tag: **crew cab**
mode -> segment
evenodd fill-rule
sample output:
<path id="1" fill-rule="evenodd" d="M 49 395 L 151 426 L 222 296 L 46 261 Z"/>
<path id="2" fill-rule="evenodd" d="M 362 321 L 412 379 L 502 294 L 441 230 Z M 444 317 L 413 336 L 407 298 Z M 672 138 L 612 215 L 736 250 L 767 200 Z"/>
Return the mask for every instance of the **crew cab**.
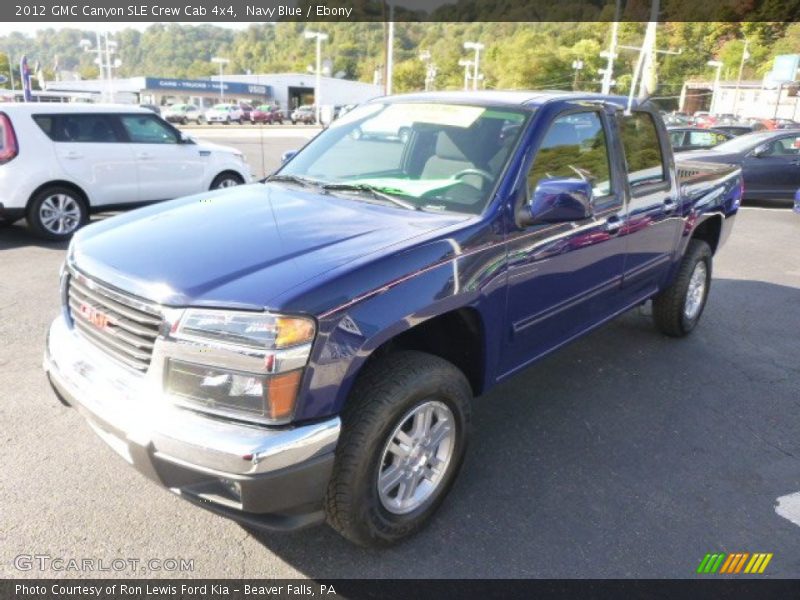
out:
<path id="1" fill-rule="evenodd" d="M 675 162 L 659 113 L 647 104 L 627 107 L 624 97 L 572 93 L 486 91 L 425 93 L 375 99 L 340 117 L 260 184 L 204 193 L 107 219 L 79 231 L 69 247 L 60 282 L 63 309 L 49 330 L 43 365 L 59 398 L 80 411 L 103 440 L 144 475 L 197 505 L 257 528 L 290 529 L 326 521 L 353 543 L 380 547 L 402 540 L 421 528 L 443 501 L 460 468 L 467 448 L 473 399 L 554 350 L 650 299 L 656 328 L 668 336 L 684 337 L 698 326 L 709 291 L 713 258 L 730 233 L 743 191 L 738 167 Z M 353 137 L 354 129 L 369 130 L 371 118 L 411 124 L 402 144 Z"/>
<path id="2" fill-rule="evenodd" d="M 127 105 L 34 103 L 19 103 L 0 106 L 0 221 L 13 222 L 25 218 L 33 233 L 42 238 L 57 241 L 68 239 L 77 229 L 87 223 L 92 212 L 135 206 L 250 182 L 251 172 L 243 154 L 234 148 L 196 140 L 184 134 L 148 109 Z"/>

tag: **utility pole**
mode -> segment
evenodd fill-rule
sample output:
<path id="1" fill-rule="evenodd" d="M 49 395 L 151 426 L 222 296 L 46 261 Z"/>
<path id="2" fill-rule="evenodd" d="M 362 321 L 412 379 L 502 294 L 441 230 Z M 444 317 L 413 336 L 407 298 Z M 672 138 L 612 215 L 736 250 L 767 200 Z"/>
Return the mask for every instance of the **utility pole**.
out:
<path id="1" fill-rule="evenodd" d="M 469 88 L 470 69 L 473 65 L 473 61 L 464 59 L 458 61 L 458 66 L 462 66 L 465 68 L 464 75 L 464 89 L 466 92 Z"/>
<path id="2" fill-rule="evenodd" d="M 212 57 L 211 62 L 219 64 L 220 73 L 219 77 L 220 93 L 220 103 L 224 103 L 224 89 L 223 74 L 224 66 L 230 62 L 229 59 L 218 57 Z"/>
<path id="3" fill-rule="evenodd" d="M 621 15 L 621 0 L 616 0 L 615 19 L 612 25 L 611 36 L 609 47 L 606 52 L 601 52 L 601 57 L 607 57 L 607 67 L 603 70 L 602 93 L 606 95 L 610 94 L 613 79 L 614 63 L 616 57 L 616 53 L 618 40 L 619 20 Z"/>
<path id="4" fill-rule="evenodd" d="M 316 121 L 320 125 L 321 111 L 321 71 L 322 67 L 321 62 L 321 42 L 328 39 L 328 34 L 319 32 L 315 32 L 306 30 L 303 35 L 307 39 L 316 39 L 316 70 L 314 98 L 315 105 Z"/>
<path id="5" fill-rule="evenodd" d="M 722 61 L 715 60 L 707 61 L 707 66 L 716 68 L 715 78 L 714 83 L 710 110 L 711 114 L 716 114 L 718 106 L 718 98 L 721 70 L 724 65 Z"/>
<path id="6" fill-rule="evenodd" d="M 394 14 L 394 4 L 389 4 L 390 20 L 388 25 L 387 52 L 387 64 L 386 87 L 386 95 L 392 95 L 393 71 L 393 57 L 394 35 L 394 28 L 395 24 L 393 20 Z"/>
<path id="7" fill-rule="evenodd" d="M 478 90 L 479 70 L 480 51 L 484 49 L 484 44 L 477 42 L 465 42 L 463 45 L 464 49 L 469 50 L 475 50 L 475 57 L 473 65 L 474 66 L 473 83 L 473 90 Z"/>
<path id="8" fill-rule="evenodd" d="M 743 50 L 738 73 L 733 106 L 732 113 L 738 116 L 737 110 L 739 98 L 739 93 L 743 72 L 743 68 L 746 60 L 749 59 L 750 55 L 748 51 L 749 41 L 745 36 Z"/>
<path id="9" fill-rule="evenodd" d="M 579 72 L 584 68 L 584 64 L 582 60 L 578 59 L 572 62 L 572 66 L 574 73 L 573 86 L 572 84 L 573 91 L 577 90 L 578 86 Z"/>

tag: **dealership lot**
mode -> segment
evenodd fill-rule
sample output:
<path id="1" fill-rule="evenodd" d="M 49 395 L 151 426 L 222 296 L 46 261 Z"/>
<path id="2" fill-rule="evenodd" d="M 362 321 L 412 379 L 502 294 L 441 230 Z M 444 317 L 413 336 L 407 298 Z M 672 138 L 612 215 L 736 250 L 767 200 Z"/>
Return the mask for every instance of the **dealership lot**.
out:
<path id="1" fill-rule="evenodd" d="M 0 485 L 6 492 L 0 536 L 1 576 L 58 576 L 66 573 L 16 570 L 13 558 L 24 553 L 110 562 L 114 559 L 193 559 L 191 573 L 157 572 L 149 574 L 217 577 L 690 577 L 707 552 L 774 552 L 767 576 L 800 577 L 800 527 L 775 513 L 776 499 L 800 491 L 800 371 L 797 342 L 800 327 L 800 216 L 786 209 L 746 208 L 740 214 L 729 243 L 718 255 L 709 305 L 698 330 L 685 341 L 658 336 L 644 312 L 635 311 L 553 355 L 476 401 L 472 443 L 461 479 L 431 526 L 407 544 L 382 552 L 357 550 L 324 526 L 293 534 L 255 534 L 179 500 L 138 475 L 98 439 L 76 412 L 60 405 L 48 388 L 40 367 L 46 327 L 58 310 L 57 278 L 65 247 L 38 242 L 21 223 L 0 231 L 0 413 L 3 422 L 4 458 Z M 220 130 L 198 130 L 195 135 L 241 148 L 259 177 L 278 166 L 281 153 L 302 146 L 314 130 Z"/>

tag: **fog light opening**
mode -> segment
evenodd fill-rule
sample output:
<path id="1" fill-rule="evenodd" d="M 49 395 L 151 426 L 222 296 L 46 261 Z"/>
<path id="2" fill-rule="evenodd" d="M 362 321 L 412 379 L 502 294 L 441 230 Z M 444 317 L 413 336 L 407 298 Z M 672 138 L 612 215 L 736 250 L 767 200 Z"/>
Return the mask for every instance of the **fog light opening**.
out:
<path id="1" fill-rule="evenodd" d="M 220 482 L 225 490 L 231 495 L 232 499 L 237 502 L 241 503 L 241 487 L 240 482 L 221 478 Z"/>

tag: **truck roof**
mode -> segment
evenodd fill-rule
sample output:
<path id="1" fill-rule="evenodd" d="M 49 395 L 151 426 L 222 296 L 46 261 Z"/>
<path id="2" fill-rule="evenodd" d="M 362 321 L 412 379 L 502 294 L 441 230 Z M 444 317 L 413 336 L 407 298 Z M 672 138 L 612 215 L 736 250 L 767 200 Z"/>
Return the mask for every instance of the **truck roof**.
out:
<path id="1" fill-rule="evenodd" d="M 412 93 L 376 98 L 372 101 L 379 102 L 387 100 L 419 102 L 423 101 L 448 102 L 463 104 L 477 104 L 483 106 L 512 106 L 533 109 L 547 103 L 555 101 L 604 101 L 627 107 L 628 98 L 624 96 L 585 92 L 571 92 L 560 90 L 479 90 L 477 91 L 445 91 Z"/>

